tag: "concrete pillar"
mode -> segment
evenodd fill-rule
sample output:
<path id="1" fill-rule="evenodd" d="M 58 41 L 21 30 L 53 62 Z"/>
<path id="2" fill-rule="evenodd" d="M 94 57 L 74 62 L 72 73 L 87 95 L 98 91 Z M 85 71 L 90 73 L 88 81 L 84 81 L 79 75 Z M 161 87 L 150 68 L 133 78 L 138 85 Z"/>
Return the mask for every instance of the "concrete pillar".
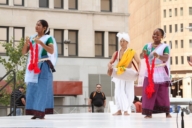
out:
<path id="1" fill-rule="evenodd" d="M 64 44 L 64 56 L 68 56 L 68 44 Z M 64 40 L 68 40 L 68 30 L 64 30 Z"/>

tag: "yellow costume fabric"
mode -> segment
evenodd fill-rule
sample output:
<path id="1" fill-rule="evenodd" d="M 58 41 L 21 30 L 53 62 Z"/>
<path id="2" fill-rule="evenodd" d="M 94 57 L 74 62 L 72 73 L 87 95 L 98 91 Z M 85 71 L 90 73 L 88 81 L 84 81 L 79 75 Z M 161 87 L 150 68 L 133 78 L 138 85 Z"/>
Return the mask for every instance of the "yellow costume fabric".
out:
<path id="1" fill-rule="evenodd" d="M 123 74 L 128 65 L 130 64 L 135 54 L 135 51 L 132 49 L 128 49 L 123 55 L 120 61 L 117 65 L 116 67 L 117 69 L 117 75 L 119 75 Z"/>

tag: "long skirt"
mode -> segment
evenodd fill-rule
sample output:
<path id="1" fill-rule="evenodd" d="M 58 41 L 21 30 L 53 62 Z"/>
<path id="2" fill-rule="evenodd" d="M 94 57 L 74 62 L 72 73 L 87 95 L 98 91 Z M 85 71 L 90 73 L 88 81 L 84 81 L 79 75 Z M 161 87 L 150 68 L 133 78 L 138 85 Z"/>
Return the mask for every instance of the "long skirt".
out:
<path id="1" fill-rule="evenodd" d="M 155 83 L 154 87 L 155 91 L 150 99 L 146 97 L 148 96 L 146 94 L 145 92 L 146 88 L 148 85 L 149 84 L 148 79 L 149 78 L 145 77 L 143 86 L 142 97 L 142 114 L 145 115 L 151 115 L 153 113 L 169 113 L 170 107 L 169 94 L 169 90 L 168 88 L 170 84 L 170 82 L 160 83 L 162 84 Z"/>
<path id="2" fill-rule="evenodd" d="M 26 101 L 26 115 L 33 115 L 38 118 L 42 118 L 46 115 L 44 114 L 53 114 L 54 99 L 53 96 L 53 76 L 49 66 L 47 63 L 48 62 L 43 62 L 40 67 L 41 71 L 38 77 L 38 83 L 29 83 L 27 84 Z"/>

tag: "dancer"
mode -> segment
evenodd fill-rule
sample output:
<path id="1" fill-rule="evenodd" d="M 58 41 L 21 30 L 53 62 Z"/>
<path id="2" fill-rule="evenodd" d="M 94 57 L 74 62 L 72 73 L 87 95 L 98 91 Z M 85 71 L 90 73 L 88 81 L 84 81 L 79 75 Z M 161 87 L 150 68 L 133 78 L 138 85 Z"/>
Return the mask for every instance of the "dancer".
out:
<path id="1" fill-rule="evenodd" d="M 53 100 L 53 79 L 52 72 L 55 72 L 54 66 L 56 62 L 57 54 L 57 48 L 55 40 L 52 36 L 49 36 L 50 31 L 49 30 L 47 21 L 43 20 L 39 20 L 36 24 L 36 27 L 35 27 L 37 34 L 27 38 L 22 50 L 22 54 L 24 55 L 29 52 L 30 50 L 28 59 L 26 72 L 25 77 L 25 82 L 27 83 L 26 100 L 26 115 L 32 115 L 34 116 L 30 119 L 37 119 L 35 118 L 44 119 L 45 114 L 53 114 L 53 108 L 54 104 Z"/>
<path id="2" fill-rule="evenodd" d="M 142 114 L 147 116 L 144 117 L 147 118 L 152 118 L 152 113 L 166 113 L 166 117 L 169 118 L 172 116 L 169 114 L 170 106 L 169 96 L 169 92 L 168 88 L 170 83 L 169 70 L 169 58 L 170 50 L 168 45 L 160 41 L 165 37 L 165 33 L 162 29 L 158 28 L 159 29 L 155 29 L 152 36 L 153 42 L 145 45 L 143 49 L 143 51 L 140 55 L 141 59 L 145 58 L 145 62 L 147 66 L 147 68 L 145 71 L 145 76 L 143 84 L 142 99 Z M 142 74 L 141 72 L 140 75 Z"/>
<path id="3" fill-rule="evenodd" d="M 115 84 L 115 100 L 118 111 L 112 115 L 122 115 L 123 111 L 124 113 L 124 115 L 129 115 L 128 110 L 131 106 L 134 99 L 134 80 L 136 80 L 138 75 L 138 72 L 131 68 L 132 66 L 132 61 L 135 60 L 140 70 L 140 61 L 136 53 L 133 49 L 127 47 L 130 42 L 130 39 L 128 34 L 126 33 L 118 33 L 117 36 L 119 40 L 121 48 L 120 49 L 118 52 L 114 52 L 114 53 L 108 65 L 108 71 L 112 73 L 111 74 L 109 73 L 113 78 L 112 80 Z M 117 68 L 113 68 L 113 64 L 116 60 L 118 63 L 116 67 Z M 134 64 L 135 68 L 137 67 Z"/>

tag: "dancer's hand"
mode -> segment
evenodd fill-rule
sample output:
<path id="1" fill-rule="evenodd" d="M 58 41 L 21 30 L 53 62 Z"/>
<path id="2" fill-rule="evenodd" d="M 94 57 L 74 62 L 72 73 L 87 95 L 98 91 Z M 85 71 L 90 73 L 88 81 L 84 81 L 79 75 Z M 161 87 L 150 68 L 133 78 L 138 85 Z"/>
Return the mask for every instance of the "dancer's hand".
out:
<path id="1" fill-rule="evenodd" d="M 25 44 L 28 45 L 30 44 L 30 38 L 27 36 L 25 40 Z"/>
<path id="2" fill-rule="evenodd" d="M 108 69 L 112 69 L 112 64 L 110 62 L 108 65 Z"/>
<path id="3" fill-rule="evenodd" d="M 38 44 L 42 45 L 42 41 L 37 38 L 35 38 L 35 42 Z"/>
<path id="4" fill-rule="evenodd" d="M 159 58 L 159 55 L 155 52 L 154 51 L 153 55 L 155 58 Z"/>
<path id="5" fill-rule="evenodd" d="M 147 51 L 145 50 L 144 49 L 142 53 L 144 58 L 145 55 L 147 55 Z"/>

